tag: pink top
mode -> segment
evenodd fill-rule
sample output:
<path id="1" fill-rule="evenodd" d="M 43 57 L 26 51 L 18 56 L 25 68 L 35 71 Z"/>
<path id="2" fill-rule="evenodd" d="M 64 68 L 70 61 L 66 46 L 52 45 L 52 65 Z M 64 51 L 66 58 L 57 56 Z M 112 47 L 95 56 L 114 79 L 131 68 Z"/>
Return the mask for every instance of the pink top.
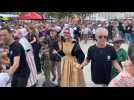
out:
<path id="1" fill-rule="evenodd" d="M 134 77 L 129 74 L 129 73 L 124 70 L 125 71 L 123 71 L 111 81 L 108 87 L 134 87 Z"/>

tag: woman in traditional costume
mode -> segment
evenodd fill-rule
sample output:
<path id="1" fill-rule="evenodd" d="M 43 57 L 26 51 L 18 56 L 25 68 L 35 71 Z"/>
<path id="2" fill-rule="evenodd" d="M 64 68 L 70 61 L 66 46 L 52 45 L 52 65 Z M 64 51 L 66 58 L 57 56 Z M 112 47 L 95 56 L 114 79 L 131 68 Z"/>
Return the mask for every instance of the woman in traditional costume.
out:
<path id="1" fill-rule="evenodd" d="M 63 87 L 81 87 L 85 86 L 83 71 L 77 67 L 84 61 L 85 56 L 78 43 L 78 42 L 73 41 L 73 39 L 72 39 L 70 34 L 69 29 L 65 29 L 64 31 L 64 35 L 65 41 L 61 43 L 59 43 L 60 50 L 59 53 L 60 54 L 64 56 L 63 61 L 63 68 L 61 78 L 60 86 Z"/>

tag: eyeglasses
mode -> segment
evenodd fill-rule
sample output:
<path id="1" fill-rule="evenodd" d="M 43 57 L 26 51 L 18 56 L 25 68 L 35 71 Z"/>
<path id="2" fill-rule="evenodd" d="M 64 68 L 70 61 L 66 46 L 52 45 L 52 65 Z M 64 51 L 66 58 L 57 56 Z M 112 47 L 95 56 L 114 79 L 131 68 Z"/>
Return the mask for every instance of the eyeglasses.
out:
<path id="1" fill-rule="evenodd" d="M 114 44 L 121 44 L 121 42 L 114 42 Z"/>
<path id="2" fill-rule="evenodd" d="M 99 39 L 103 39 L 101 38 L 107 39 L 109 37 L 107 36 L 99 36 Z"/>
<path id="3" fill-rule="evenodd" d="M 70 34 L 69 32 L 65 32 L 63 33 Z"/>

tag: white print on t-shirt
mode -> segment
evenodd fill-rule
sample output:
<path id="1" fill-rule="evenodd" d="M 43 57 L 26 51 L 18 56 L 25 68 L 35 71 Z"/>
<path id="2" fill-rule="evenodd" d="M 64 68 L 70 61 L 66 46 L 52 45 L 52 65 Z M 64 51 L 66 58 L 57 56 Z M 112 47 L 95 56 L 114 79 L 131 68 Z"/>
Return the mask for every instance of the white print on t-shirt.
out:
<path id="1" fill-rule="evenodd" d="M 13 55 L 13 51 L 8 52 L 11 54 L 9 55 Z"/>
<path id="2" fill-rule="evenodd" d="M 111 56 L 107 56 L 107 59 L 108 61 L 111 60 Z"/>

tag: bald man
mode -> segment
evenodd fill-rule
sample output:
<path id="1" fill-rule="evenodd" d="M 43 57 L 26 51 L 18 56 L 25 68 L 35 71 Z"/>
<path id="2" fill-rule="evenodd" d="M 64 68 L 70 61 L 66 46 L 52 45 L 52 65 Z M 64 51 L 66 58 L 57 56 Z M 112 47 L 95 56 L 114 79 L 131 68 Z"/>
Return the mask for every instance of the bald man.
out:
<path id="1" fill-rule="evenodd" d="M 97 40 L 95 45 L 91 46 L 88 50 L 87 57 L 83 63 L 80 67 L 81 67 L 81 69 L 85 66 L 91 61 L 91 73 L 92 81 L 96 84 L 98 84 L 95 86 L 107 86 L 111 80 L 111 72 L 112 64 L 114 65 L 116 69 L 120 72 L 122 70 L 120 66 L 116 60 L 117 59 L 117 55 L 115 49 L 111 46 L 107 44 L 108 33 L 107 29 L 103 28 L 98 28 L 96 31 L 96 36 L 95 34 L 96 40 Z"/>

